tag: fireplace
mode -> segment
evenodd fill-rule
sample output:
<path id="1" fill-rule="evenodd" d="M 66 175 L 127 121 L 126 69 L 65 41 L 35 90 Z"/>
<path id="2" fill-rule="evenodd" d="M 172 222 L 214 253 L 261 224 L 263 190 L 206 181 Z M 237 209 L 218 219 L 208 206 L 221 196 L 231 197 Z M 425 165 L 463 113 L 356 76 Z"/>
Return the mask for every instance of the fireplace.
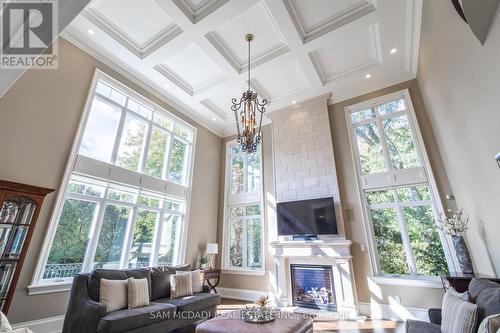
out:
<path id="1" fill-rule="evenodd" d="M 294 306 L 306 307 L 323 310 L 334 311 L 337 309 L 334 292 L 333 281 L 332 266 L 322 265 L 302 265 L 295 264 L 290 265 L 291 271 L 292 302 Z"/>

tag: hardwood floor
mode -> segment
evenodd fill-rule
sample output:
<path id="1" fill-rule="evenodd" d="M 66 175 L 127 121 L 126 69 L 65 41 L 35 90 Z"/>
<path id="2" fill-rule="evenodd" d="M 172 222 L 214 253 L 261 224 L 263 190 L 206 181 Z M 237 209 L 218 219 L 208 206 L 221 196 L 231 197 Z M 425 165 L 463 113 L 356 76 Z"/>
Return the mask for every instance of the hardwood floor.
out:
<path id="1" fill-rule="evenodd" d="M 404 333 L 404 324 L 395 321 L 375 320 L 368 320 L 361 322 L 347 321 L 314 320 L 314 332 L 326 332 L 349 333 Z M 218 311 L 222 313 L 240 309 L 243 305 L 249 303 L 243 301 L 223 298 L 219 306 Z"/>

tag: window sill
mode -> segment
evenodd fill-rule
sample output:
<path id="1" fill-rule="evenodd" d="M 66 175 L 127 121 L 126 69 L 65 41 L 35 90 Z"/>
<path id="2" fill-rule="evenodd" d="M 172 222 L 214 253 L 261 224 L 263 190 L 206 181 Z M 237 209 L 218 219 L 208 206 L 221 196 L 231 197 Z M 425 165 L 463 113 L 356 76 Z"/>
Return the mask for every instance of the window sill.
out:
<path id="1" fill-rule="evenodd" d="M 438 278 L 420 278 L 402 277 L 378 276 L 372 278 L 375 283 L 381 285 L 402 286 L 411 287 L 430 288 L 434 288 L 439 289 L 443 288 L 441 280 Z"/>
<path id="2" fill-rule="evenodd" d="M 263 270 L 259 270 L 241 269 L 222 269 L 221 272 L 222 274 L 239 275 L 258 276 L 263 276 L 265 275 L 265 271 Z"/>
<path id="3" fill-rule="evenodd" d="M 54 282 L 46 283 L 35 285 L 30 285 L 26 288 L 28 288 L 28 295 L 34 295 L 45 294 L 70 291 L 72 285 L 72 281 L 70 280 L 63 280 L 65 281 L 58 282 Z"/>

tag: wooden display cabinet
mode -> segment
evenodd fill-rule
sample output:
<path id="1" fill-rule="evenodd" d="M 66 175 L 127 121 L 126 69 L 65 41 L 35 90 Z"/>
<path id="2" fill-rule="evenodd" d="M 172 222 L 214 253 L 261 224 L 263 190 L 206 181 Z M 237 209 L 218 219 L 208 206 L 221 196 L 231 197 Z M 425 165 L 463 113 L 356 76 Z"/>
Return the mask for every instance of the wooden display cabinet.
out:
<path id="1" fill-rule="evenodd" d="M 0 180 L 0 310 L 5 313 L 8 312 L 22 267 L 44 198 L 49 193 L 53 192 L 53 190 L 34 186 L 16 183 Z"/>

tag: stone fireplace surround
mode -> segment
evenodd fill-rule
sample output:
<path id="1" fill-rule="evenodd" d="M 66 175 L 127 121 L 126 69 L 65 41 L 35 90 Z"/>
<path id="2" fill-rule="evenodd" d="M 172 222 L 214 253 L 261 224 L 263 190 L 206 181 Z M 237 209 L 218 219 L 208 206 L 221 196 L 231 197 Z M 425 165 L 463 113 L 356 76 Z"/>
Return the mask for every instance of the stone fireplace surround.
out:
<path id="1" fill-rule="evenodd" d="M 346 239 L 336 171 L 327 102 L 331 94 L 325 94 L 280 110 L 275 110 L 268 115 L 272 122 L 274 171 L 276 203 L 328 197 L 333 197 L 337 219 L 338 235 L 333 236 L 320 236 L 318 241 L 294 241 L 287 237 L 280 236 L 277 240 L 270 243 L 274 253 L 273 257 L 276 268 L 277 292 L 276 299 L 278 306 L 288 307 L 292 306 L 291 265 L 317 265 L 330 266 L 332 270 L 335 299 L 338 313 L 352 317 L 358 316 L 357 301 L 351 251 L 352 241 Z"/>

